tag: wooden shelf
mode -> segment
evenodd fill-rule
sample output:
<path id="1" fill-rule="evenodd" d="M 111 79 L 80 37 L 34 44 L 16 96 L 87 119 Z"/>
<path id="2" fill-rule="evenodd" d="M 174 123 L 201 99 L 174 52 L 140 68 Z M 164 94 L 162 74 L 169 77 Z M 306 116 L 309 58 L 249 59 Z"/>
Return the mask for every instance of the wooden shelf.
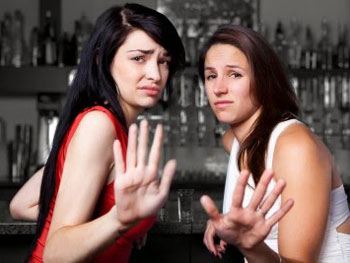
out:
<path id="1" fill-rule="evenodd" d="M 346 74 L 350 74 L 350 69 L 332 69 L 328 70 L 318 69 L 288 69 L 288 73 L 293 76 L 300 77 L 309 77 L 326 76 L 341 75 Z"/>
<path id="2" fill-rule="evenodd" d="M 8 181 L 0 181 L 0 189 L 3 188 L 20 188 L 23 184 L 23 182 L 17 183 L 12 182 Z"/>
<path id="3" fill-rule="evenodd" d="M 293 76 L 304 77 L 328 75 L 335 75 L 350 74 L 350 69 L 307 69 L 301 68 L 299 69 L 287 69 L 288 74 L 292 75 Z M 189 75 L 198 74 L 198 68 L 194 66 L 187 66 L 184 72 Z"/>
<path id="4" fill-rule="evenodd" d="M 7 67 L 0 67 L 0 96 L 34 96 L 40 92 L 51 93 L 66 93 L 68 86 L 68 78 L 69 74 L 75 67 L 62 67 L 64 68 L 49 66 L 29 67 L 22 67 L 18 68 L 5 66 Z"/>

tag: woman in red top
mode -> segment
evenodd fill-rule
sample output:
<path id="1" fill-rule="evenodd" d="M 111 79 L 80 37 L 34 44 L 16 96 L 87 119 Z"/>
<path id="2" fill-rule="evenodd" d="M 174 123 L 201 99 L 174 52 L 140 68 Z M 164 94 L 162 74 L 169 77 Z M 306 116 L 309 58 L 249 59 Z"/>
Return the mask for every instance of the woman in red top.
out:
<path id="1" fill-rule="evenodd" d="M 138 115 L 146 108 L 154 106 L 159 100 L 164 89 L 174 73 L 184 65 L 184 48 L 175 28 L 165 16 L 149 8 L 135 4 L 127 4 L 123 7 L 111 7 L 98 18 L 94 30 L 81 55 L 81 60 L 73 83 L 67 94 L 67 100 L 56 131 L 53 146 L 43 172 L 38 172 L 25 186 L 18 195 L 40 201 L 30 209 L 26 219 L 38 220 L 36 241 L 29 259 L 30 262 L 54 261 L 59 262 L 84 261 L 91 260 L 97 262 L 128 262 L 133 242 L 145 235 L 154 222 L 154 217 L 166 200 L 176 165 L 175 161 L 170 161 L 166 164 L 161 182 L 156 179 L 162 142 L 162 128 L 158 125 L 148 158 L 147 150 L 148 140 L 148 126 L 146 121 L 141 122 L 140 132 L 134 123 Z M 41 180 L 40 198 L 36 193 Z"/>

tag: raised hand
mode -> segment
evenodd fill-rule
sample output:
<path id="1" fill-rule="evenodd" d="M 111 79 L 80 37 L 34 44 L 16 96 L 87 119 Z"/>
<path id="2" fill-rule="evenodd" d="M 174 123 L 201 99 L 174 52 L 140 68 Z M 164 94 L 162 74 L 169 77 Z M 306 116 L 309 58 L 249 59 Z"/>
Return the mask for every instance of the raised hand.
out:
<path id="1" fill-rule="evenodd" d="M 176 160 L 168 161 L 164 168 L 164 171 L 160 181 L 158 177 L 158 168 L 161 154 L 163 139 L 163 130 L 161 125 L 158 125 L 155 132 L 154 139 L 147 159 L 148 149 L 148 144 L 149 130 L 147 121 L 143 120 L 140 125 L 140 130 L 139 135 L 136 124 L 132 124 L 129 129 L 129 135 L 126 159 L 126 167 L 124 162 L 121 147 L 119 141 L 115 141 L 114 146 L 114 153 L 116 172 L 116 177 L 114 185 L 116 205 L 117 218 L 123 225 L 132 225 L 141 219 L 150 216 L 155 215 L 164 204 L 168 196 L 171 184 L 176 168 Z"/>
<path id="2" fill-rule="evenodd" d="M 207 223 L 206 230 L 204 234 L 203 242 L 211 253 L 212 253 L 219 256 L 221 259 L 223 253 L 225 252 L 226 246 L 227 245 L 225 241 L 222 240 L 221 239 L 219 244 L 215 244 L 215 239 L 216 235 L 215 231 L 216 231 L 211 220 L 208 220 Z"/>
<path id="3" fill-rule="evenodd" d="M 264 199 L 267 187 L 273 176 L 272 172 L 266 170 L 263 174 L 248 206 L 244 208 L 242 206 L 245 188 L 249 177 L 249 171 L 242 171 L 232 198 L 232 203 L 230 211 L 226 214 L 220 214 L 211 198 L 207 196 L 201 196 L 201 203 L 210 218 L 210 227 L 215 228 L 215 234 L 221 239 L 242 249 L 249 249 L 253 247 L 264 240 L 271 230 L 274 225 L 290 210 L 293 205 L 293 200 L 289 199 L 269 218 L 264 218 L 282 192 L 285 186 L 285 182 L 279 179 L 273 191 Z M 211 245 L 207 248 L 216 255 L 220 252 L 217 246 Z"/>

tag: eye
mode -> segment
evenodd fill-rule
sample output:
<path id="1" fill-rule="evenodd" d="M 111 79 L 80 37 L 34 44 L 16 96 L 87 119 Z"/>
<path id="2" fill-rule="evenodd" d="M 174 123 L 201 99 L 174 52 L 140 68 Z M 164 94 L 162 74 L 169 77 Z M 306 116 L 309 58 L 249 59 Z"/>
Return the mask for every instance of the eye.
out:
<path id="1" fill-rule="evenodd" d="M 229 76 L 234 78 L 238 78 L 242 77 L 242 74 L 241 74 L 237 72 L 232 72 L 228 74 L 230 75 Z"/>
<path id="2" fill-rule="evenodd" d="M 145 57 L 143 56 L 134 56 L 136 57 L 132 57 L 131 60 L 135 60 L 137 62 L 141 62 L 145 61 Z"/>
<path id="3" fill-rule="evenodd" d="M 157 62 L 162 65 L 166 65 L 168 67 L 169 66 L 171 61 L 169 60 L 171 59 L 161 59 Z"/>
<path id="4" fill-rule="evenodd" d="M 205 77 L 206 80 L 211 80 L 216 78 L 216 75 L 214 74 L 209 74 L 206 76 Z"/>

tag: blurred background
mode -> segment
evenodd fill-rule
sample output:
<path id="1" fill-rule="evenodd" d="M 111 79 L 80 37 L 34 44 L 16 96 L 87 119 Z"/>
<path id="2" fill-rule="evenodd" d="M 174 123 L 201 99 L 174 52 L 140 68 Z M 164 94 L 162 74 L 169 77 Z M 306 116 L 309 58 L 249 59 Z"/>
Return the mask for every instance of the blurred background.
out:
<path id="1" fill-rule="evenodd" d="M 350 42 L 349 38 L 350 18 L 350 2 L 346 0 L 327 1 L 317 0 L 220 0 L 195 1 L 185 0 L 145 0 L 136 2 L 163 12 L 175 25 L 186 47 L 186 69 L 173 81 L 171 92 L 165 92 L 161 101 L 155 108 L 146 111 L 139 119 L 146 118 L 153 124 L 162 122 L 166 131 L 164 150 L 164 160 L 175 157 L 178 161 L 178 170 L 169 200 L 158 216 L 158 222 L 151 232 L 146 247 L 134 255 L 133 262 L 149 257 L 160 262 L 221 262 L 207 254 L 201 242 L 206 218 L 197 201 L 202 193 L 211 194 L 221 207 L 228 156 L 222 149 L 220 138 L 227 127 L 218 123 L 212 114 L 205 95 L 203 86 L 199 80 L 196 67 L 199 50 L 208 37 L 221 24 L 241 24 L 260 32 L 272 44 L 286 68 L 302 109 L 301 118 L 327 144 L 334 156 L 349 195 L 350 175 Z M 91 31 L 96 18 L 107 8 L 116 4 L 123 4 L 130 1 L 92 0 L 1 0 L 0 5 L 0 239 L 4 241 L 0 247 L 0 262 L 22 262 L 30 244 L 36 224 L 12 220 L 8 212 L 8 202 L 25 181 L 40 167 L 45 163 L 64 102 L 66 92 L 73 78 L 81 50 Z"/>

